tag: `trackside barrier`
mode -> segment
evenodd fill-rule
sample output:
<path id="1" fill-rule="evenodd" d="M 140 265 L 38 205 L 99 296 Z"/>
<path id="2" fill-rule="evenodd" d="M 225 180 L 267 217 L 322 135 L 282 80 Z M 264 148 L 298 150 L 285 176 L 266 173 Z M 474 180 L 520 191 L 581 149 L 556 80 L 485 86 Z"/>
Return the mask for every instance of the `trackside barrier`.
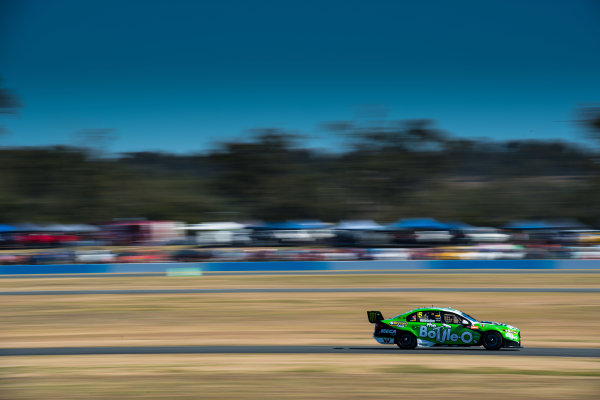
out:
<path id="1" fill-rule="evenodd" d="M 600 260 L 570 260 L 417 260 L 395 261 L 283 261 L 261 262 L 220 262 L 198 263 L 146 263 L 102 264 L 71 264 L 49 265 L 6 265 L 0 266 L 0 275 L 60 274 L 145 273 L 162 273 L 172 275 L 199 275 L 204 272 L 236 272 L 319 271 L 370 270 L 437 270 L 460 269 L 542 270 L 555 269 L 600 269 Z"/>

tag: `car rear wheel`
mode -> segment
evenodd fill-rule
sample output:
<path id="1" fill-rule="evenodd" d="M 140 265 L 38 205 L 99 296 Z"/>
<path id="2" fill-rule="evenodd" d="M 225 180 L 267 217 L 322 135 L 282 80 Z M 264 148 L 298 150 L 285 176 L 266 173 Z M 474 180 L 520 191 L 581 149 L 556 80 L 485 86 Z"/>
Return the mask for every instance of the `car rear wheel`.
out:
<path id="1" fill-rule="evenodd" d="M 484 347 L 488 350 L 499 350 L 502 345 L 502 338 L 501 336 L 498 332 L 492 331 L 485 334 L 482 339 L 482 343 Z"/>
<path id="2" fill-rule="evenodd" d="M 397 345 L 402 349 L 414 349 L 417 345 L 417 339 L 412 333 L 408 332 L 400 332 L 397 337 L 396 342 Z"/>

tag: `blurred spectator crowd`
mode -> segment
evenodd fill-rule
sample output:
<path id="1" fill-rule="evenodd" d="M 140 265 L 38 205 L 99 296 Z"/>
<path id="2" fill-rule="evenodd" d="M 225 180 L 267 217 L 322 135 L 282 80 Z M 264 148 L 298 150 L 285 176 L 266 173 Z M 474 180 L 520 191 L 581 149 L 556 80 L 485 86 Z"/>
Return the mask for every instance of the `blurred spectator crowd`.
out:
<path id="1" fill-rule="evenodd" d="M 600 259 L 600 230 L 592 229 L 575 221 L 513 221 L 501 227 L 478 227 L 459 222 L 445 223 L 429 218 L 416 219 L 404 219 L 385 226 L 369 220 L 340 221 L 336 225 L 319 221 L 292 221 L 273 223 L 259 223 L 215 222 L 196 224 L 168 221 L 121 220 L 95 224 L 69 224 L 36 225 L 29 223 L 10 225 L 0 223 L 0 264 L 129 263 L 164 262 L 277 261 L 425 260 L 567 259 Z"/>

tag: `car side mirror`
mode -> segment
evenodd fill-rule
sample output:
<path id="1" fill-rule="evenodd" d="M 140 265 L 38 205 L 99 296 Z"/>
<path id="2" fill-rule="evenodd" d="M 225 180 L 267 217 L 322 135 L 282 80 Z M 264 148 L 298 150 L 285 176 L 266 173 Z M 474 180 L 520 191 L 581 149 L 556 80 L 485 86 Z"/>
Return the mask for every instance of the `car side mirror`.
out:
<path id="1" fill-rule="evenodd" d="M 469 326 L 472 324 L 467 320 L 463 319 L 462 321 L 462 325 Z"/>

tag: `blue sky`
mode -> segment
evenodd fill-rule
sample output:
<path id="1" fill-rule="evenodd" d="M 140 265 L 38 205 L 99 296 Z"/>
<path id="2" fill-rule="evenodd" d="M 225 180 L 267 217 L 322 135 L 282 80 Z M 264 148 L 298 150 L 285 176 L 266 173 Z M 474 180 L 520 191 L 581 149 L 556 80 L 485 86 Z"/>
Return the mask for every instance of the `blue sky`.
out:
<path id="1" fill-rule="evenodd" d="M 456 136 L 504 139 L 545 139 L 582 140 L 582 132 L 572 121 L 578 107 L 600 102 L 600 0 L 510 1 L 352 1 L 229 1 L 0 0 L 0 73 L 4 85 L 19 94 L 25 106 L 17 116 L 0 116 L 0 121 L 10 132 L 0 138 L 3 146 L 77 144 L 77 132 L 87 129 L 114 129 L 109 149 L 115 152 L 149 150 L 193 152 L 211 148 L 216 142 L 247 136 L 249 129 L 278 128 L 310 135 L 312 147 L 335 148 L 340 139 L 320 128 L 322 122 L 353 120 L 370 123 L 361 111 L 373 104 L 387 110 L 387 120 L 425 118 L 435 119 L 438 127 Z"/>

